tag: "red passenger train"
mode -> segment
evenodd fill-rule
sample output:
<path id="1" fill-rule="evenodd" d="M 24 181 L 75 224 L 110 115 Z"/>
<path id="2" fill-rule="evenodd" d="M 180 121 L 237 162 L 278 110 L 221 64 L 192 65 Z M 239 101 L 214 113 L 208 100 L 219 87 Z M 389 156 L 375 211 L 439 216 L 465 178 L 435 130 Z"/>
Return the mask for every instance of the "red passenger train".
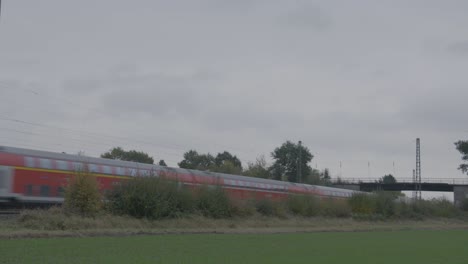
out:
<path id="1" fill-rule="evenodd" d="M 219 173 L 173 168 L 140 163 L 82 156 L 10 147 L 0 147 L 0 204 L 15 202 L 30 204 L 46 203 L 44 204 L 62 203 L 64 189 L 73 173 L 87 166 L 88 171 L 95 174 L 102 192 L 109 189 L 123 180 L 130 179 L 139 175 L 144 175 L 164 176 L 169 178 L 176 179 L 183 184 L 191 186 L 202 185 L 220 185 L 231 198 L 240 200 L 251 199 L 270 199 L 279 200 L 287 198 L 291 194 L 303 194 L 321 197 L 342 198 L 350 197 L 356 191 L 342 189 L 286 182 Z"/>

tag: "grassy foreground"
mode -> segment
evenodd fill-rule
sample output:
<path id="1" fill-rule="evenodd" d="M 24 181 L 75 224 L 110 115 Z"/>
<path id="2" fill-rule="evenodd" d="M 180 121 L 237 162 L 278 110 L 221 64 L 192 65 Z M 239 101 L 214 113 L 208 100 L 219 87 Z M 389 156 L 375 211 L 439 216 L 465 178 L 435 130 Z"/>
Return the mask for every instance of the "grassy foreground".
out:
<path id="1" fill-rule="evenodd" d="M 298 234 L 230 234 L 167 235 L 149 236 L 39 239 L 6 240 L 0 241 L 0 263 L 170 263 L 326 263 L 372 263 L 391 264 L 418 263 L 433 264 L 440 263 L 463 264 L 468 263 L 468 252 L 465 247 L 468 242 L 468 231 L 423 231 L 318 233 Z"/>

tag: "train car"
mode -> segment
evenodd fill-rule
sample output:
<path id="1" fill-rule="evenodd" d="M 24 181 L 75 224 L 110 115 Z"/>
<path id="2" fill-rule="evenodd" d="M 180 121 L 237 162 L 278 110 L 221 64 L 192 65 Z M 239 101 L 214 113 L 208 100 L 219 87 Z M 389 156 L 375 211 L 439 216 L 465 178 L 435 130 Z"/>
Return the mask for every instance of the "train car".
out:
<path id="1" fill-rule="evenodd" d="M 318 197 L 347 198 L 357 191 L 319 186 L 286 182 L 227 174 L 167 167 L 133 162 L 90 157 L 18 148 L 0 146 L 0 203 L 49 204 L 63 203 L 64 190 L 73 174 L 84 169 L 95 175 L 102 193 L 123 181 L 139 176 L 145 176 L 164 177 L 176 180 L 184 185 L 191 186 L 206 185 L 211 186 L 220 185 L 231 198 L 239 200 L 256 199 L 263 199 L 282 200 L 293 194 L 313 195 Z"/>

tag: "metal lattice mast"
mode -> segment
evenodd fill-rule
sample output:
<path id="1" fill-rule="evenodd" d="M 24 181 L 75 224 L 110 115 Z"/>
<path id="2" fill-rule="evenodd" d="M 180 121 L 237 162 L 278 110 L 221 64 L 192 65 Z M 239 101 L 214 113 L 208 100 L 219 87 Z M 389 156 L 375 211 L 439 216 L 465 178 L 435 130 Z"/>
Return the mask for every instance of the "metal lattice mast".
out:
<path id="1" fill-rule="evenodd" d="M 413 170 L 413 177 L 414 189 L 412 193 L 412 197 L 415 201 L 417 198 L 416 183 L 416 172 L 414 168 Z"/>
<path id="2" fill-rule="evenodd" d="M 416 191 L 416 195 L 418 200 L 422 199 L 421 198 L 421 161 L 420 144 L 420 140 L 418 137 L 416 140 L 416 170 L 415 175 Z"/>

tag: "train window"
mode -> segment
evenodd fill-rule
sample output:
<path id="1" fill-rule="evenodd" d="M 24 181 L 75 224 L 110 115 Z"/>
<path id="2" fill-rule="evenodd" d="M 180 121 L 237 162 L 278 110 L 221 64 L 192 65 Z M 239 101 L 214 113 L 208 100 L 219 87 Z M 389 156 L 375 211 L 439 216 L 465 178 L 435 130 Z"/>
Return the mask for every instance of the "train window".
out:
<path id="1" fill-rule="evenodd" d="M 35 167 L 35 159 L 31 157 L 25 157 L 25 165 L 28 167 Z"/>
<path id="2" fill-rule="evenodd" d="M 89 164 L 88 167 L 90 172 L 97 173 L 98 171 L 98 166 L 95 164 Z"/>
<path id="3" fill-rule="evenodd" d="M 58 160 L 56 162 L 57 165 L 57 169 L 62 170 L 68 170 L 68 166 L 66 165 L 68 165 L 66 161 Z"/>
<path id="4" fill-rule="evenodd" d="M 27 195 L 31 196 L 33 193 L 33 186 L 31 185 L 25 185 L 25 195 Z"/>
<path id="5" fill-rule="evenodd" d="M 129 175 L 133 176 L 137 176 L 137 169 L 131 168 L 127 169 L 129 170 Z"/>
<path id="6" fill-rule="evenodd" d="M 124 175 L 125 174 L 125 170 L 121 167 L 117 167 L 116 170 L 117 174 L 120 175 Z"/>
<path id="7" fill-rule="evenodd" d="M 49 188 L 50 190 L 49 186 L 45 185 L 41 185 L 40 188 L 40 196 L 49 196 Z"/>
<path id="8" fill-rule="evenodd" d="M 83 164 L 78 162 L 73 162 L 73 169 L 76 171 L 82 171 L 83 169 Z"/>
<path id="9" fill-rule="evenodd" d="M 52 160 L 46 159 L 39 159 L 39 163 L 41 168 L 47 169 L 51 169 L 52 168 L 51 161 Z"/>
<path id="10" fill-rule="evenodd" d="M 112 174 L 112 172 L 111 167 L 107 166 L 102 166 L 103 173 L 108 174 Z"/>

